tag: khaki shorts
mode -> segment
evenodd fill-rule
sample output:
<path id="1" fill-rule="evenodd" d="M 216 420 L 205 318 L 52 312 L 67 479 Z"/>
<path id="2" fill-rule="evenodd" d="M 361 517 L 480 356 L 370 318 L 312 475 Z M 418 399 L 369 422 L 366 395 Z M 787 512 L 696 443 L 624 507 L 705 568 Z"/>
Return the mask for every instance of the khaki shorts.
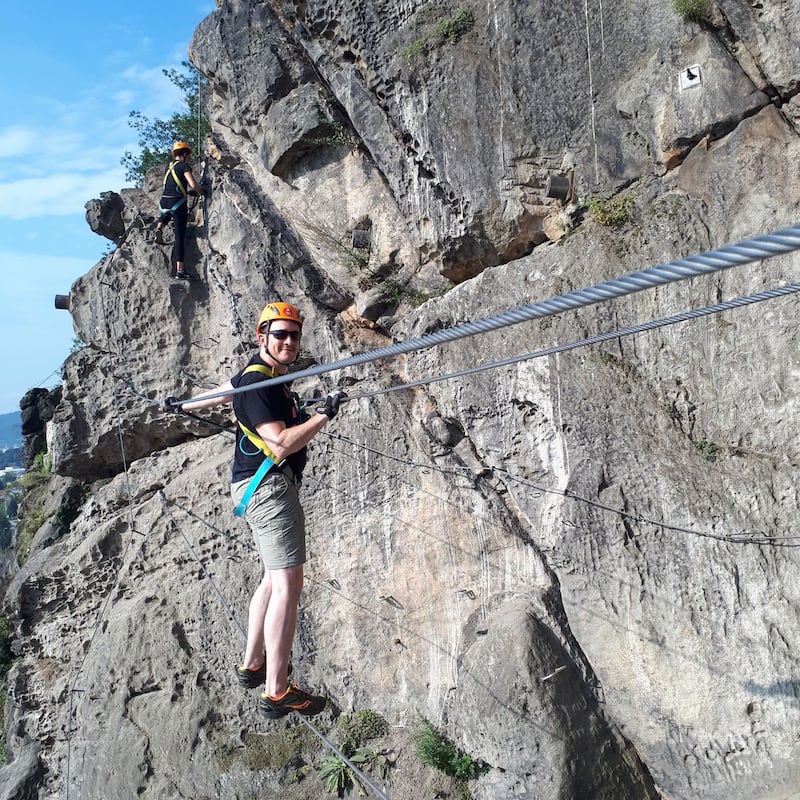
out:
<path id="1" fill-rule="evenodd" d="M 281 470 L 273 469 L 263 479 L 249 502 L 244 515 L 253 533 L 256 546 L 267 570 L 276 570 L 303 565 L 306 560 L 305 533 L 305 517 L 300 501 L 297 487 Z M 239 504 L 251 479 L 247 479 L 231 484 L 231 495 L 235 505 Z"/>

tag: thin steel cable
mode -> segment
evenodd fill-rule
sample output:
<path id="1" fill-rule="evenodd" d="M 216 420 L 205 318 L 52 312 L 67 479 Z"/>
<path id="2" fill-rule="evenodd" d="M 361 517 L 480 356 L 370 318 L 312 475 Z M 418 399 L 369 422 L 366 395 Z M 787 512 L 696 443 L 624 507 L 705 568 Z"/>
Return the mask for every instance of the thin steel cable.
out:
<path id="1" fill-rule="evenodd" d="M 168 501 L 163 490 L 159 490 L 157 494 L 172 524 L 179 532 L 189 549 L 191 554 L 203 572 L 204 576 L 208 579 L 229 617 L 234 623 L 246 643 L 247 634 L 238 620 L 208 571 L 180 527 L 176 523 L 169 507 Z M 303 715 L 296 715 L 330 750 L 348 766 L 363 784 L 367 786 L 380 800 L 392 800 L 382 790 L 373 783 L 369 777 L 365 774 L 307 719 Z"/>
<path id="2" fill-rule="evenodd" d="M 53 370 L 47 377 L 40 381 L 35 384 L 32 388 L 42 386 L 47 382 L 54 376 L 58 374 L 60 376 L 61 372 L 63 368 L 63 362 L 62 365 Z"/>
<path id="3" fill-rule="evenodd" d="M 752 544 L 788 548 L 800 547 L 800 536 L 777 537 L 760 531 L 740 531 L 728 534 L 719 534 L 678 526 L 659 520 L 650 519 L 642 515 L 624 511 L 580 495 L 568 489 L 555 489 L 516 475 L 501 467 L 493 465 L 488 467 L 495 473 L 499 473 L 516 482 L 545 493 L 565 497 L 643 524 L 648 524 L 662 529 L 704 538 L 708 538 L 733 544 Z M 321 434 L 347 443 L 354 447 L 389 460 L 403 462 L 410 466 L 433 470 L 445 475 L 467 476 L 474 477 L 474 473 L 470 467 L 445 468 L 429 463 L 411 462 L 401 457 L 386 453 L 340 434 L 332 434 L 322 430 Z M 355 459 L 341 451 L 336 451 L 341 455 Z"/>
<path id="4" fill-rule="evenodd" d="M 543 492 L 556 495 L 575 500 L 600 510 L 607 511 L 629 520 L 676 532 L 733 544 L 746 544 L 765 545 L 786 548 L 800 547 L 800 536 L 777 537 L 758 531 L 743 531 L 727 534 L 716 534 L 712 532 L 683 527 L 648 518 L 643 515 L 624 511 L 577 494 L 568 489 L 553 489 L 513 474 L 500 467 L 491 467 L 494 471 L 504 474 L 510 479 Z"/>
<path id="5" fill-rule="evenodd" d="M 800 249 L 800 225 L 794 225 L 769 234 L 642 270 L 586 288 L 489 317 L 469 322 L 354 356 L 221 392 L 205 394 L 205 399 L 217 398 L 288 382 L 378 360 L 427 349 L 433 346 L 506 327 L 523 322 L 555 315 L 685 279 L 714 273 L 736 266 L 791 252 Z M 191 397 L 177 404 L 192 402 Z"/>
<path id="6" fill-rule="evenodd" d="M 169 519 L 171 524 L 180 534 L 194 559 L 200 567 L 205 577 L 211 585 L 224 608 L 231 622 L 232 621 L 246 641 L 246 633 L 211 575 L 197 554 L 188 538 L 184 533 L 182 529 L 175 521 L 163 490 L 158 490 L 157 495 Z"/>

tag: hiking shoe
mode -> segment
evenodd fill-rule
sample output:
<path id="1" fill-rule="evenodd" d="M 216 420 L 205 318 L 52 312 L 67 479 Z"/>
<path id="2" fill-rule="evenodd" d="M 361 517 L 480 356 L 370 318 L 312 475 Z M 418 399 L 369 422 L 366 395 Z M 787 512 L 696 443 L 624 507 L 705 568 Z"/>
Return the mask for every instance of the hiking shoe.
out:
<path id="1" fill-rule="evenodd" d="M 161 228 L 157 228 L 154 235 L 154 241 L 156 244 L 163 245 L 163 234 Z"/>
<path id="2" fill-rule="evenodd" d="M 250 669 L 240 665 L 237 669 L 237 677 L 239 686 L 248 690 L 257 688 L 264 684 L 266 679 L 266 661 L 261 666 L 255 669 Z M 288 662 L 287 674 L 291 676 L 293 669 L 292 662 Z"/>
<path id="3" fill-rule="evenodd" d="M 237 674 L 239 686 L 245 689 L 254 689 L 264 684 L 266 677 L 266 661 L 261 666 L 253 670 L 240 666 L 237 669 Z"/>
<path id="4" fill-rule="evenodd" d="M 284 694 L 277 698 L 273 698 L 263 692 L 259 700 L 258 709 L 261 716 L 271 720 L 283 717 L 294 711 L 304 716 L 312 716 L 321 712 L 326 704 L 326 698 L 312 695 L 298 688 L 296 684 L 292 682 Z"/>
<path id="5" fill-rule="evenodd" d="M 200 279 L 184 271 L 180 271 L 175 273 L 175 279 L 179 280 L 192 281 L 196 281 Z"/>

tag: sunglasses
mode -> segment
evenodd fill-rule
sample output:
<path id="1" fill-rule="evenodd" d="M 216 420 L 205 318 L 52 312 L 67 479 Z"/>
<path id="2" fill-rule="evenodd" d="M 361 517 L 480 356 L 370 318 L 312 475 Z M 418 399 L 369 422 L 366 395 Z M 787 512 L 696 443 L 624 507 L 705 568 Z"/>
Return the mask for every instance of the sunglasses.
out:
<path id="1" fill-rule="evenodd" d="M 274 331 L 269 331 L 269 335 L 270 335 L 279 340 L 284 340 L 289 339 L 293 341 L 300 341 L 302 333 L 301 331 L 279 330 Z"/>

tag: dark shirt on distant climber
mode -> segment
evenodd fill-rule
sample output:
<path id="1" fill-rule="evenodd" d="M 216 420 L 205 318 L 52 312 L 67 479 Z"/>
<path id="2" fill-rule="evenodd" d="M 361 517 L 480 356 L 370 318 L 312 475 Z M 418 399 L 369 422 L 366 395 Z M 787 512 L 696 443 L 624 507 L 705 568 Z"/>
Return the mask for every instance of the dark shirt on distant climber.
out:
<path id="1" fill-rule="evenodd" d="M 186 172 L 191 172 L 191 165 L 182 161 L 175 161 L 172 166 L 167 172 L 162 197 L 161 207 L 169 209 L 176 202 L 185 196 L 189 189 L 185 176 Z M 184 191 L 178 186 L 172 173 L 173 169 L 183 187 Z"/>

